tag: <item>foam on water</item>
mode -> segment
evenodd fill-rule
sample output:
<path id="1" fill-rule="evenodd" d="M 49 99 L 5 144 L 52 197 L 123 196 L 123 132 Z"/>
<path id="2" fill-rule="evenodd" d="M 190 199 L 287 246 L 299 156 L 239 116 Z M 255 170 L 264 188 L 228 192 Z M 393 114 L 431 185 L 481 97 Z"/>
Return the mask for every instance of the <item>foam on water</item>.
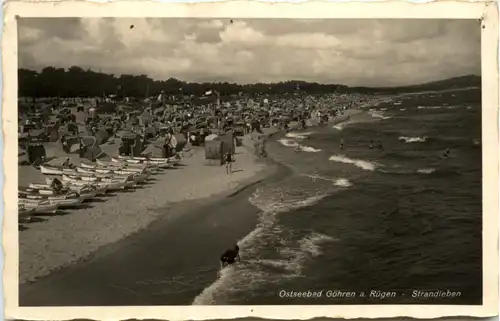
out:
<path id="1" fill-rule="evenodd" d="M 352 159 L 343 155 L 334 155 L 329 158 L 330 162 L 331 161 L 348 164 L 351 164 L 364 170 L 373 171 L 375 170 L 378 165 L 377 163 L 356 159 Z"/>
<path id="2" fill-rule="evenodd" d="M 337 186 L 344 187 L 348 187 L 352 186 L 351 182 L 349 180 L 341 178 L 342 179 L 339 179 L 335 180 L 334 184 Z"/>
<path id="3" fill-rule="evenodd" d="M 426 142 L 428 138 L 426 136 L 420 137 L 421 136 L 413 137 L 401 136 L 398 138 L 400 141 L 404 141 L 406 143 L 417 143 Z"/>
<path id="4" fill-rule="evenodd" d="M 441 106 L 417 106 L 417 109 L 440 109 L 443 107 Z"/>
<path id="5" fill-rule="evenodd" d="M 291 139 L 279 139 L 278 142 L 284 146 L 289 147 L 297 147 L 300 145 L 297 142 Z"/>
<path id="6" fill-rule="evenodd" d="M 300 139 L 304 139 L 308 137 L 308 136 L 312 134 L 312 132 L 297 133 L 295 132 L 290 132 L 285 135 L 285 136 L 289 138 Z"/>
<path id="7" fill-rule="evenodd" d="M 320 247 L 321 243 L 335 241 L 336 239 L 330 236 L 314 232 L 309 235 L 309 236 L 305 237 L 299 241 L 300 247 L 300 248 L 303 252 L 308 253 L 315 257 L 320 255 L 322 254 L 321 249 Z"/>
<path id="8" fill-rule="evenodd" d="M 321 149 L 317 149 L 313 147 L 301 145 L 297 146 L 299 147 L 301 151 L 306 152 L 316 153 L 321 151 Z"/>
<path id="9" fill-rule="evenodd" d="M 275 223 L 274 217 L 279 213 L 285 212 L 295 209 L 312 205 L 325 197 L 325 194 L 314 195 L 303 199 L 290 198 L 283 194 L 267 191 L 259 187 L 249 199 L 251 203 L 262 211 L 257 228 L 238 242 L 242 258 L 242 262 L 225 268 L 219 272 L 219 278 L 213 283 L 204 289 L 193 301 L 192 305 L 224 304 L 229 302 L 235 293 L 252 290 L 261 285 L 281 281 L 285 278 L 293 278 L 301 275 L 304 264 L 309 258 L 321 255 L 320 245 L 326 242 L 334 241 L 334 237 L 312 232 L 292 244 L 279 238 L 287 232 Z M 263 258 L 258 252 L 268 247 L 267 240 L 277 238 L 280 245 L 277 249 L 278 258 Z M 269 271 L 269 269 L 274 270 L 280 275 L 276 279 L 276 274 Z"/>
<path id="10" fill-rule="evenodd" d="M 436 169 L 434 168 L 424 168 L 422 169 L 418 169 L 417 172 L 423 174 L 430 174 L 434 172 L 435 172 Z"/>
<path id="11" fill-rule="evenodd" d="M 370 114 L 372 117 L 381 119 L 386 120 L 384 119 L 389 119 L 392 117 L 387 116 L 383 116 L 385 115 L 381 112 L 377 111 L 371 111 Z"/>
<path id="12" fill-rule="evenodd" d="M 302 174 L 302 176 L 308 177 L 314 181 L 316 180 L 320 180 L 329 181 L 333 183 L 333 185 L 341 187 L 348 187 L 352 186 L 352 184 L 348 179 L 342 178 L 337 179 L 335 178 L 330 178 L 315 174 Z"/>
<path id="13" fill-rule="evenodd" d="M 345 121 L 341 122 L 332 126 L 332 128 L 336 129 L 340 131 L 342 131 L 345 127 L 351 123 L 350 121 Z"/>

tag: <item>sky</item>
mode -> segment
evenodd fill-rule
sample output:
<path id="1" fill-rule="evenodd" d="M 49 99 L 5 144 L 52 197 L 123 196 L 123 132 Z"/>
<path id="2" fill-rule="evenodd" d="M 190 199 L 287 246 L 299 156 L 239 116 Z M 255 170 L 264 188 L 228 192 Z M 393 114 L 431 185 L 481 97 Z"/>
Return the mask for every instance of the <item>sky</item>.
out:
<path id="1" fill-rule="evenodd" d="M 243 84 L 299 80 L 329 84 L 333 83 L 351 86 L 393 86 L 417 84 L 471 74 L 480 74 L 480 26 L 476 20 L 370 19 L 311 19 L 307 20 L 289 19 L 233 19 L 111 18 L 21 18 L 18 25 L 18 39 L 19 67 L 37 70 L 47 66 L 66 68 L 74 65 L 117 75 L 124 74 L 144 74 L 156 80 L 165 80 L 172 77 L 189 82 L 226 82 Z"/>

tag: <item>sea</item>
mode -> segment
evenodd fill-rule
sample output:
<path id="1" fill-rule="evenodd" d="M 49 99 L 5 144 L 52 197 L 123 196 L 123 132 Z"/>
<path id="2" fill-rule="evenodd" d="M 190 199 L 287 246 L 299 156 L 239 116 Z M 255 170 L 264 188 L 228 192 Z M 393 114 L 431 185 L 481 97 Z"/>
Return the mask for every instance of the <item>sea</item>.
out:
<path id="1" fill-rule="evenodd" d="M 286 178 L 259 186 L 249 197 L 250 203 L 258 209 L 258 223 L 255 229 L 240 240 L 241 263 L 224 268 L 218 277 L 195 297 L 192 304 L 236 304 L 259 305 L 310 304 L 482 304 L 482 196 L 481 95 L 480 88 L 443 92 L 431 92 L 398 96 L 376 106 L 370 106 L 343 122 L 282 134 L 267 142 L 267 151 L 271 158 L 289 168 L 291 173 Z M 417 293 L 440 293 L 435 298 Z M 345 148 L 339 147 L 342 139 Z"/>

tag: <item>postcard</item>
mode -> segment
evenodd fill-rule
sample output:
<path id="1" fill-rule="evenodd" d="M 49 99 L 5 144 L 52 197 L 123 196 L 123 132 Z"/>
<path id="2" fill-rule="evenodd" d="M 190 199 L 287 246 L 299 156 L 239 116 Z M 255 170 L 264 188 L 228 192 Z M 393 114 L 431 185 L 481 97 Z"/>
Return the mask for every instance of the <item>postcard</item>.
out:
<path id="1" fill-rule="evenodd" d="M 4 218 L 3 235 L 6 318 L 37 320 L 93 319 L 97 320 L 140 319 L 196 320 L 253 317 L 275 319 L 475 316 L 482 317 L 498 315 L 498 14 L 494 2 L 436 2 L 420 4 L 406 2 L 346 3 L 310 2 L 292 4 L 255 2 L 171 3 L 122 1 L 101 3 L 63 1 L 59 3 L 9 2 L 5 5 L 3 48 Z"/>

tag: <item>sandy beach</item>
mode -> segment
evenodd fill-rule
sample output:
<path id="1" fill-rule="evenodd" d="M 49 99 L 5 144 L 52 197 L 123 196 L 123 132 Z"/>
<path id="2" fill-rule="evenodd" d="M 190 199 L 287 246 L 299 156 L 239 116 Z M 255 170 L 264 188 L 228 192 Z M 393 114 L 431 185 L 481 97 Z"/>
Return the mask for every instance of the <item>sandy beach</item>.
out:
<path id="1" fill-rule="evenodd" d="M 38 217 L 39 221 L 25 225 L 25 229 L 20 234 L 20 263 L 19 268 L 20 284 L 32 281 L 53 271 L 83 260 L 101 247 L 114 243 L 143 229 L 160 217 L 170 216 L 174 218 L 177 213 L 162 210 L 175 203 L 205 199 L 217 195 L 229 195 L 236 192 L 242 187 L 257 182 L 274 171 L 272 167 L 258 160 L 253 151 L 252 139 L 247 135 L 244 139 L 244 145 L 236 149 L 235 161 L 232 174 L 226 175 L 224 166 L 206 164 L 203 148 L 194 148 L 192 153 L 186 153 L 182 166 L 164 172 L 154 176 L 148 184 L 129 192 L 117 192 L 89 203 L 87 207 L 48 217 Z M 19 178 L 20 184 L 40 180 L 40 174 L 31 167 L 24 166 L 20 168 Z"/>

